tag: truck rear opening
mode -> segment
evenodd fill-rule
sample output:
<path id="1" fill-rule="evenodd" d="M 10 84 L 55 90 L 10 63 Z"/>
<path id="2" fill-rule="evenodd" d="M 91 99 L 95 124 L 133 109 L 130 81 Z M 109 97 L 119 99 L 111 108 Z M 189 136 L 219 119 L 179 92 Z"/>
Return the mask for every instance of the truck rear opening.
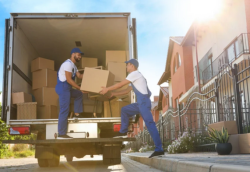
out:
<path id="1" fill-rule="evenodd" d="M 116 51 L 125 51 L 127 60 L 133 58 L 137 58 L 136 48 L 135 19 L 133 19 L 133 25 L 130 17 L 130 13 L 120 13 L 92 14 L 88 13 L 70 14 L 59 13 L 57 14 L 37 14 L 25 13 L 21 14 L 13 13 L 10 19 L 6 19 L 5 42 L 4 77 L 3 85 L 3 113 L 2 118 L 10 127 L 9 133 L 13 135 L 18 134 L 23 135 L 31 133 L 37 133 L 37 141 L 29 143 L 36 145 L 36 158 L 38 158 L 38 162 L 41 167 L 58 165 L 58 155 L 65 155 L 70 161 L 72 157 L 82 157 L 85 155 L 104 154 L 104 162 L 115 163 L 120 162 L 120 153 L 117 157 L 117 150 L 121 149 L 122 142 L 127 140 L 112 140 L 113 133 L 119 131 L 121 120 L 119 116 L 104 117 L 104 104 L 98 112 L 84 112 L 81 118 L 68 120 L 68 133 L 75 135 L 82 133 L 81 139 L 92 139 L 91 142 L 80 141 L 65 141 L 60 144 L 62 149 L 57 149 L 59 142 L 51 143 L 56 137 L 57 131 L 58 119 L 17 119 L 17 106 L 12 104 L 12 93 L 19 92 L 23 92 L 33 94 L 32 85 L 32 80 L 31 63 L 35 58 L 40 57 L 53 60 L 55 64 L 55 71 L 59 70 L 60 66 L 65 60 L 70 58 L 70 52 L 72 48 L 77 47 L 81 49 L 84 53 L 84 57 L 93 57 L 98 59 L 98 66 L 105 68 L 106 64 L 105 56 L 107 50 Z M 136 100 L 132 92 L 128 103 L 132 103 Z M 115 148 L 116 155 L 110 157 L 105 155 L 112 154 L 112 148 Z M 93 118 L 93 114 L 97 113 L 97 118 Z M 130 125 L 130 132 L 134 127 Z M 135 119 L 131 119 L 131 124 Z M 130 137 L 127 141 L 131 141 Z M 44 143 L 38 141 L 45 141 Z M 48 154 L 43 152 L 49 152 Z M 18 143 L 18 141 L 13 142 Z"/>

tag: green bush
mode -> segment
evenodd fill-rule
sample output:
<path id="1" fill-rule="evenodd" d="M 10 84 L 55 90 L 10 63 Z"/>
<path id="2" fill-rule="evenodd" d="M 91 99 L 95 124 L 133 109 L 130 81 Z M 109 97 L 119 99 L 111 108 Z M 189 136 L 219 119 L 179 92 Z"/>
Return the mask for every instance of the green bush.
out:
<path id="1" fill-rule="evenodd" d="M 182 153 L 186 153 L 190 151 L 194 151 L 195 147 L 196 147 L 201 144 L 204 143 L 205 139 L 203 135 L 196 135 L 195 133 L 191 133 L 190 131 L 188 132 L 184 132 L 183 135 L 176 140 L 172 142 L 172 144 L 168 146 L 167 150 L 169 154 Z"/>
<path id="2" fill-rule="evenodd" d="M 142 152 L 150 151 L 154 151 L 155 147 L 156 146 L 152 145 L 154 146 L 147 144 L 147 142 L 143 143 L 143 144 L 139 150 L 139 152 L 143 153 Z"/>
<path id="3" fill-rule="evenodd" d="M 2 111 L 2 107 L 0 102 L 0 160 L 2 158 L 6 158 L 11 157 L 13 156 L 13 152 L 9 150 L 7 145 L 3 144 L 2 143 L 1 141 L 4 140 L 36 140 L 36 135 L 34 134 L 22 136 L 16 135 L 18 136 L 10 136 L 8 133 L 8 128 L 5 123 L 5 122 L 1 120 Z"/>
<path id="4" fill-rule="evenodd" d="M 25 151 L 14 152 L 14 158 L 20 158 L 25 157 L 34 156 L 35 152 L 31 150 L 23 150 Z"/>
<path id="5" fill-rule="evenodd" d="M 12 148 L 13 153 L 14 152 L 18 152 L 23 151 L 28 149 L 28 145 L 26 144 L 15 144 Z"/>

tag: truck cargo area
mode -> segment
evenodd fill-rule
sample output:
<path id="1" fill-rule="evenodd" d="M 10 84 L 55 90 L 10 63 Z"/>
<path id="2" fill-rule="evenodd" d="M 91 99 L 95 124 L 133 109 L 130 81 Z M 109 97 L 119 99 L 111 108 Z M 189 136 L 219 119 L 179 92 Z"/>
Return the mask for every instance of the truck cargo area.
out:
<path id="1" fill-rule="evenodd" d="M 123 97 L 116 97 L 112 103 L 106 99 L 94 98 L 99 92 L 99 85 L 95 87 L 96 91 L 88 91 L 90 94 L 83 94 L 83 112 L 79 118 L 71 118 L 74 113 L 73 101 L 71 100 L 66 134 L 74 138 L 72 139 L 59 140 L 58 135 L 58 121 L 59 105 L 58 96 L 55 92 L 56 78 L 56 74 L 63 62 L 70 58 L 72 48 L 78 47 L 84 54 L 85 60 L 96 61 L 95 66 L 84 66 L 82 60 L 80 65 L 76 65 L 79 71 L 87 76 L 87 71 L 93 71 L 87 80 L 89 81 L 100 73 L 108 73 L 105 81 L 107 85 L 112 85 L 120 81 L 126 76 L 126 66 L 123 60 L 128 60 L 135 57 L 134 38 L 132 32 L 135 33 L 133 29 L 131 20 L 130 13 L 89 13 L 67 14 L 61 13 L 55 14 L 38 13 L 34 14 L 30 13 L 22 13 L 18 14 L 11 14 L 11 18 L 6 20 L 5 41 L 5 53 L 3 103 L 3 113 L 2 118 L 9 127 L 9 133 L 13 135 L 26 135 L 32 133 L 37 134 L 37 140 L 28 140 L 24 141 L 16 140 L 9 141 L 7 140 L 2 143 L 25 144 L 35 144 L 35 158 L 37 158 L 40 167 L 55 167 L 59 165 L 60 159 L 60 155 L 65 155 L 68 162 L 72 161 L 74 157 L 81 158 L 87 155 L 103 155 L 103 162 L 107 164 L 119 164 L 121 161 L 121 151 L 124 141 L 135 141 L 135 138 L 112 138 L 120 130 L 121 124 L 120 112 L 122 107 L 135 101 L 135 97 L 133 91 L 129 92 Z M 130 123 L 128 129 L 128 133 L 133 131 L 133 123 L 140 118 L 136 117 L 130 119 Z M 109 61 L 107 52 L 116 53 L 120 53 L 123 55 L 109 55 Z M 46 78 L 41 85 L 40 78 Z M 115 71 L 111 72 L 111 62 Z M 18 101 L 18 96 L 21 96 L 22 102 Z M 122 56 L 119 62 L 117 56 Z M 40 66 L 42 59 L 44 67 Z M 82 82 L 75 80 L 78 85 Z M 121 70 L 122 76 L 117 74 Z M 114 114 L 110 104 L 114 107 Z M 37 110 L 43 106 L 47 108 Z M 91 82 L 88 87 L 94 86 Z M 100 76 L 97 80 L 102 80 Z M 54 82 L 50 86 L 49 82 Z M 96 69 L 89 69 L 93 67 Z"/>
<path id="2" fill-rule="evenodd" d="M 52 19 L 48 18 L 36 19 L 29 18 L 25 19 L 15 19 L 14 37 L 13 64 L 18 70 L 13 70 L 12 85 L 12 92 L 21 92 L 32 93 L 32 89 L 31 82 L 32 84 L 31 61 L 38 57 L 46 58 L 55 61 L 55 71 L 59 70 L 60 66 L 66 59 L 70 58 L 70 52 L 73 47 L 79 47 L 84 53 L 84 57 L 91 57 L 98 58 L 98 66 L 105 66 L 105 54 L 107 50 L 121 50 L 129 52 L 128 33 L 128 22 L 127 18 L 103 18 L 59 19 Z M 16 123 L 17 119 L 15 107 L 12 107 L 9 124 Z M 19 122 L 29 121 L 31 125 L 37 122 L 33 120 L 18 120 Z M 91 118 L 92 114 L 83 114 L 83 118 Z M 99 117 L 103 115 L 100 113 Z"/>

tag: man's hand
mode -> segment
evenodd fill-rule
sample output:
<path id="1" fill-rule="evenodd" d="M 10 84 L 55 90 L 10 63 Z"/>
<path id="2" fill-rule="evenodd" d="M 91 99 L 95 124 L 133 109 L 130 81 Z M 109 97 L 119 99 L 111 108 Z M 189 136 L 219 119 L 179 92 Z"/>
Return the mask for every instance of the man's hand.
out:
<path id="1" fill-rule="evenodd" d="M 108 88 L 104 87 L 101 87 L 102 89 L 99 93 L 104 95 L 105 94 L 109 91 Z"/>
<path id="2" fill-rule="evenodd" d="M 83 91 L 81 90 L 82 93 L 89 93 L 87 91 Z"/>
<path id="3" fill-rule="evenodd" d="M 117 95 L 113 92 L 110 93 L 112 94 L 108 97 L 111 98 L 116 96 Z"/>

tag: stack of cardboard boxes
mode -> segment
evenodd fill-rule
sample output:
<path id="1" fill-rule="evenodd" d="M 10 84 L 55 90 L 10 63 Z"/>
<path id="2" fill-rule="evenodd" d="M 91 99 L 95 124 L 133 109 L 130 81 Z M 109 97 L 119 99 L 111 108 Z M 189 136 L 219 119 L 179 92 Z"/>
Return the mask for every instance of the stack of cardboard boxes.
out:
<path id="1" fill-rule="evenodd" d="M 57 83 L 57 73 L 54 69 L 54 61 L 52 60 L 47 59 L 39 57 L 39 58 L 34 59 L 31 64 L 32 80 L 32 87 L 33 93 L 37 103 L 37 118 L 40 119 L 57 119 L 58 117 L 58 96 L 56 92 L 55 91 L 55 87 Z"/>
<path id="2" fill-rule="evenodd" d="M 24 92 L 15 92 L 17 93 L 12 93 L 12 103 L 13 105 L 17 105 L 17 114 L 16 119 L 36 119 L 36 102 L 32 102 L 32 95 Z"/>
<path id="3" fill-rule="evenodd" d="M 127 75 L 126 70 L 126 65 L 125 61 L 127 61 L 127 52 L 125 51 L 106 51 L 106 69 L 115 75 L 114 83 L 113 84 L 120 82 L 125 79 Z M 130 92 L 128 95 L 122 96 L 118 96 L 114 99 L 110 101 L 105 101 L 104 104 L 104 117 L 120 117 L 121 115 L 121 108 L 129 104 L 130 104 Z M 115 91 L 123 90 L 127 88 L 129 86 L 127 85 Z M 110 110 L 111 108 L 111 112 Z"/>
<path id="4" fill-rule="evenodd" d="M 124 63 L 127 59 L 127 56 L 126 51 L 106 51 L 106 59 L 105 68 L 106 70 L 95 69 L 94 63 L 93 62 L 93 66 L 88 65 L 88 61 L 85 60 L 85 65 L 84 62 L 84 58 L 82 58 L 83 60 L 80 64 L 81 67 L 84 67 L 84 73 L 81 85 L 81 90 L 89 92 L 89 98 L 93 99 L 94 100 L 103 101 L 104 103 L 104 117 L 120 117 L 121 108 L 124 106 L 128 105 L 130 103 L 129 94 L 125 96 L 119 97 L 109 101 L 111 93 L 109 91 L 108 93 L 104 95 L 100 95 L 99 92 L 101 91 L 101 87 L 108 87 L 112 85 L 125 79 L 126 77 L 126 64 Z M 126 86 L 122 88 L 118 90 L 126 89 L 128 87 Z M 127 101 L 121 100 L 121 98 L 127 98 Z M 110 107 L 111 108 L 111 112 L 113 113 L 110 113 Z"/>

